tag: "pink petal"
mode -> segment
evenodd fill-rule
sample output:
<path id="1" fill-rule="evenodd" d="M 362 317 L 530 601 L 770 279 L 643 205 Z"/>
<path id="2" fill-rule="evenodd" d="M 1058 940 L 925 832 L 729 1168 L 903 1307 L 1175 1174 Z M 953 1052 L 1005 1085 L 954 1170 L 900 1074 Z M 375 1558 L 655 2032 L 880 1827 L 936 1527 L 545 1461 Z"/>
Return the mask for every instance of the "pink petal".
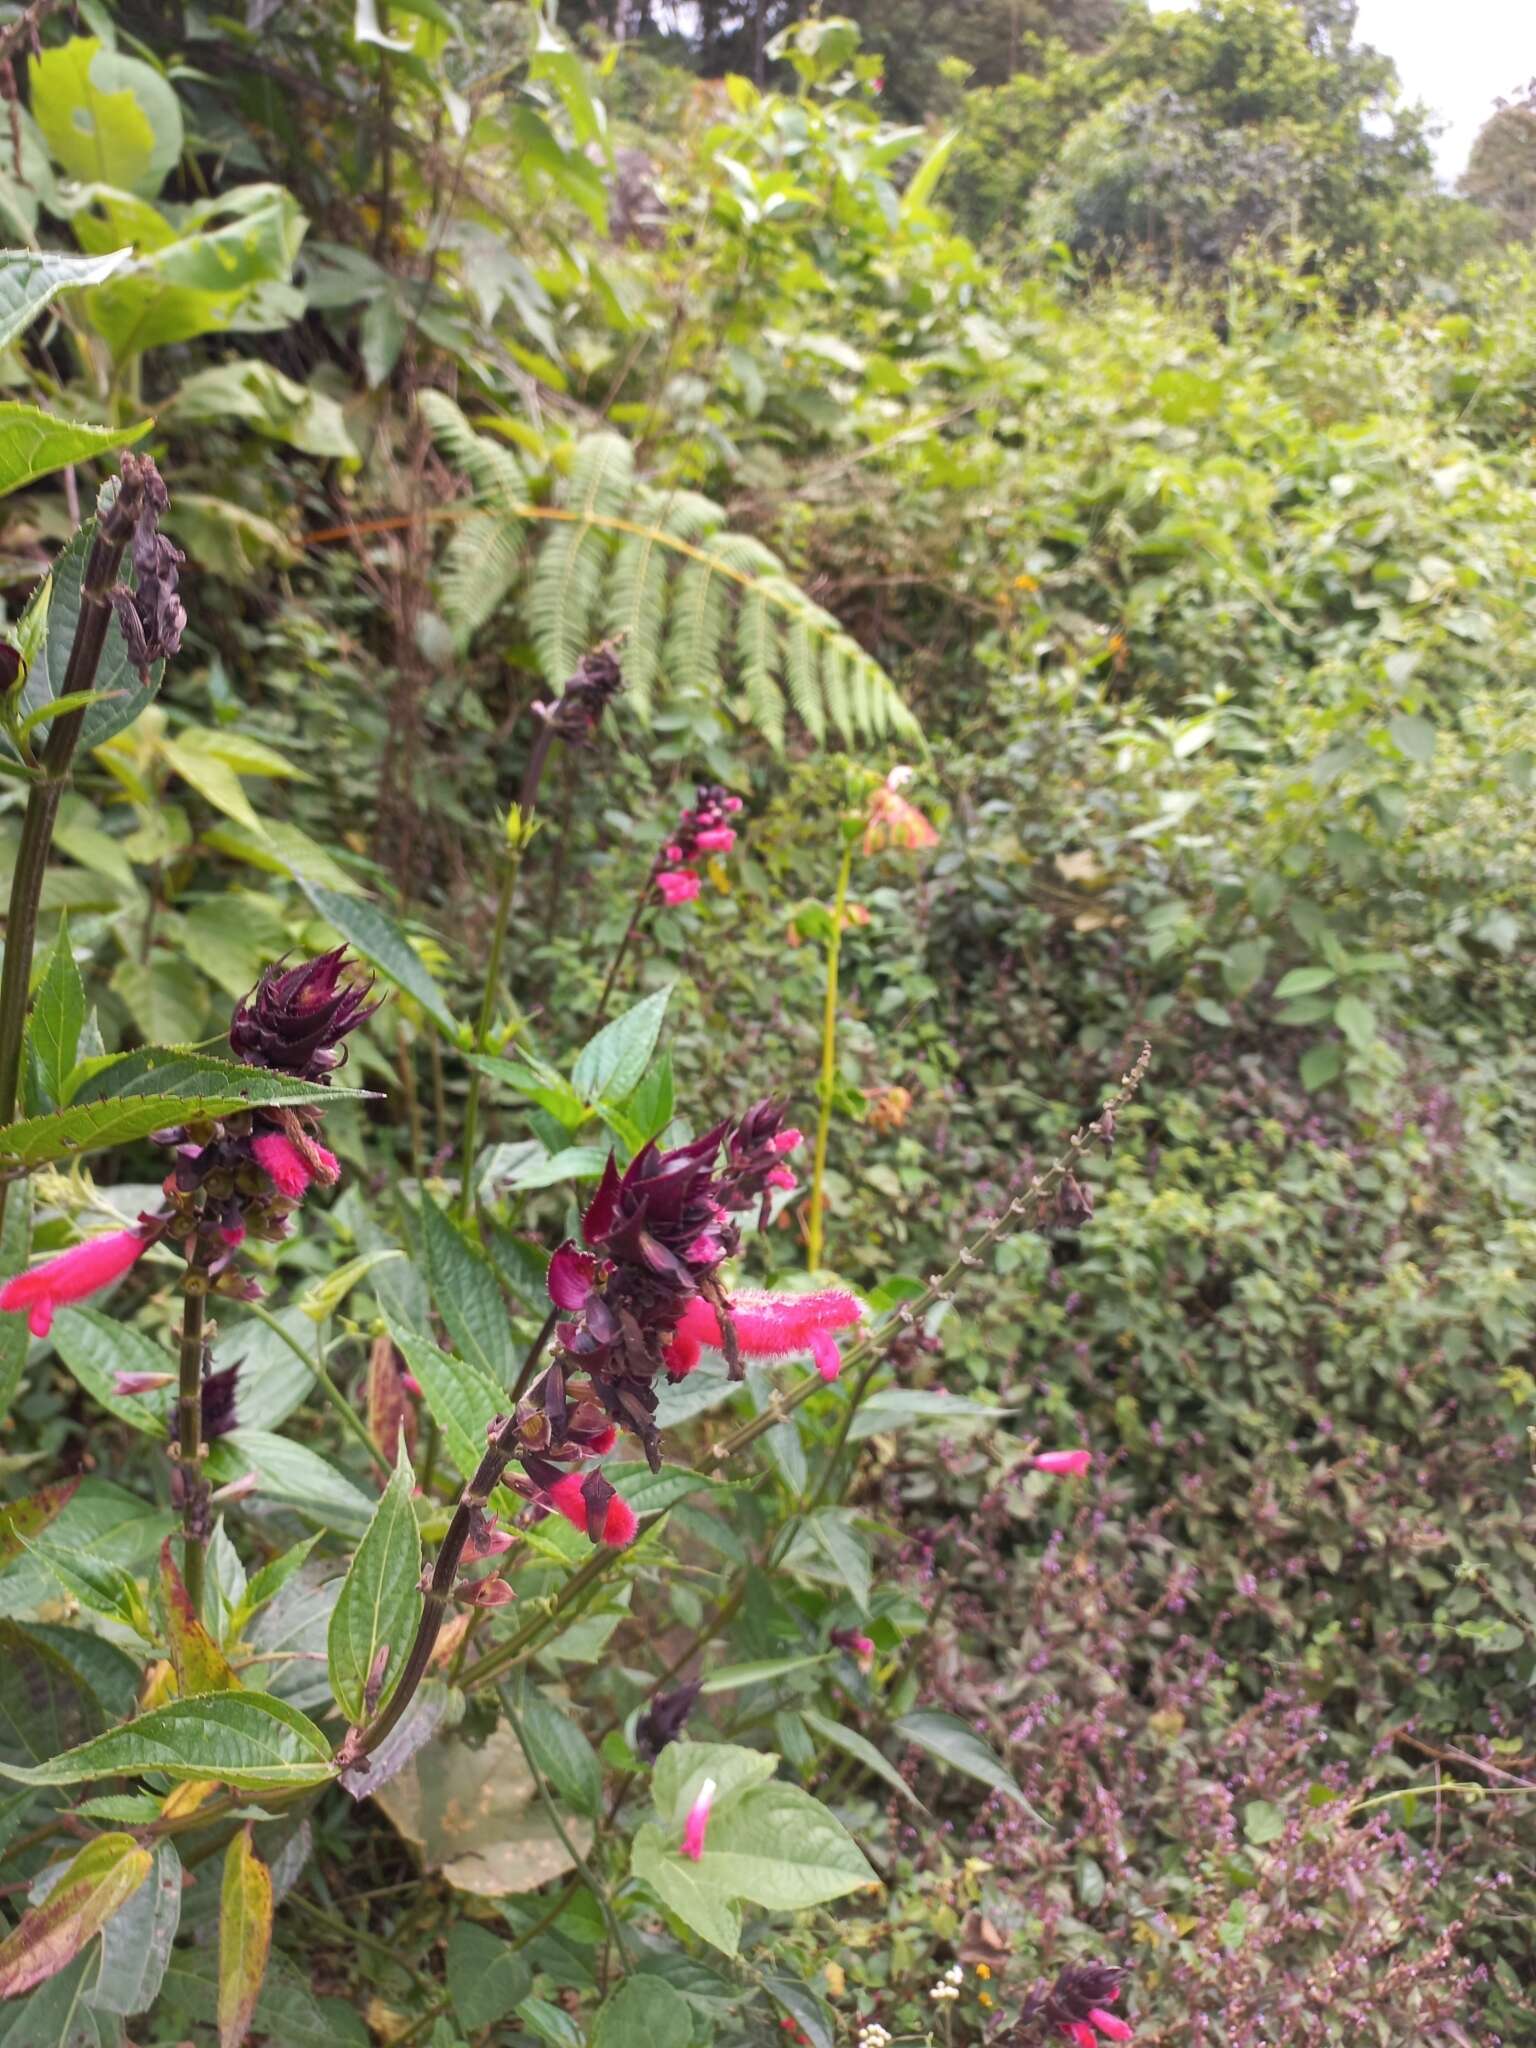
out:
<path id="1" fill-rule="evenodd" d="M 596 1267 L 595 1259 L 572 1244 L 566 1243 L 560 1246 L 552 1256 L 548 1270 L 547 1282 L 550 1299 L 555 1306 L 568 1311 L 576 1311 L 582 1308 L 591 1289 Z"/>
<path id="2" fill-rule="evenodd" d="M 29 1328 L 36 1337 L 48 1336 L 56 1308 L 82 1299 L 117 1280 L 130 1269 L 146 1249 L 148 1240 L 133 1228 L 97 1236 L 11 1278 L 0 1290 L 0 1311 L 29 1310 Z"/>
<path id="3" fill-rule="evenodd" d="M 1035 1469 L 1057 1476 L 1083 1476 L 1091 1469 L 1093 1458 L 1091 1451 L 1084 1449 L 1054 1451 L 1038 1454 L 1030 1461 Z"/>
<path id="4" fill-rule="evenodd" d="M 566 1473 L 548 1489 L 548 1498 L 552 1506 L 574 1527 L 585 1534 L 588 1527 L 588 1508 L 582 1489 L 582 1476 L 577 1472 Z"/>
<path id="5" fill-rule="evenodd" d="M 698 832 L 695 838 L 695 845 L 701 852 L 728 852 L 734 847 L 736 836 L 735 831 L 729 827 L 711 827 Z"/>
<path id="6" fill-rule="evenodd" d="M 602 1534 L 602 1542 L 609 1547 L 622 1547 L 633 1541 L 638 1533 L 638 1518 L 632 1507 L 621 1497 L 616 1494 L 607 1509 Z"/>
<path id="7" fill-rule="evenodd" d="M 1091 2024 L 1107 2039 L 1123 2042 L 1133 2039 L 1133 2028 L 1122 2019 L 1101 2009 L 1095 2008 L 1088 2013 Z"/>
<path id="8" fill-rule="evenodd" d="M 681 1854 L 696 1862 L 702 1859 L 706 1832 L 711 1808 L 717 1787 L 713 1779 L 705 1778 L 685 1820 Z"/>
<path id="9" fill-rule="evenodd" d="M 810 1348 L 813 1360 L 820 1375 L 828 1383 L 835 1381 L 840 1374 L 842 1361 L 839 1347 L 835 1339 L 825 1332 L 817 1331 L 810 1336 Z"/>
<path id="10" fill-rule="evenodd" d="M 685 870 L 665 870 L 656 877 L 656 887 L 668 906 L 676 907 L 698 898 L 702 886 L 698 875 Z"/>
<path id="11" fill-rule="evenodd" d="M 251 1148 L 253 1155 L 284 1199 L 297 1200 L 302 1198 L 315 1176 L 298 1149 L 285 1134 L 270 1131 L 254 1139 Z"/>

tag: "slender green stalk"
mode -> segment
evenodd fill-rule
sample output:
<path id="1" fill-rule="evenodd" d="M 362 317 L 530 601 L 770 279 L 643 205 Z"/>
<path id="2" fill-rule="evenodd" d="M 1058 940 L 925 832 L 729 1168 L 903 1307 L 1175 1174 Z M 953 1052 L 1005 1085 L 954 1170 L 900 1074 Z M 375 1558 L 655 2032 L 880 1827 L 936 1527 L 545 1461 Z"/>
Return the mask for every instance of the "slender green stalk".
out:
<path id="1" fill-rule="evenodd" d="M 807 1264 L 813 1272 L 822 1265 L 823 1239 L 824 1182 L 831 1117 L 836 1085 L 836 1043 L 841 941 L 856 841 L 850 837 L 844 845 L 839 865 L 832 915 L 832 932 L 828 940 L 818 1096 L 818 1114 L 807 1230 Z"/>
<path id="2" fill-rule="evenodd" d="M 503 849 L 500 867 L 500 882 L 480 1008 L 475 1031 L 474 1049 L 478 1054 L 486 1051 L 494 1018 L 506 937 L 520 865 L 520 849 L 509 845 Z M 473 1172 L 477 1148 L 478 1113 L 483 1077 L 478 1067 L 470 1067 L 462 1127 L 460 1211 L 467 1218 L 474 1208 Z"/>
<path id="3" fill-rule="evenodd" d="M 504 1682 L 498 1689 L 501 1702 L 555 1833 L 597 1903 L 626 1970 L 633 1968 L 633 1959 L 607 1887 L 600 1882 L 570 1836 L 543 1774 L 528 1743 L 510 1688 Z"/>
<path id="4" fill-rule="evenodd" d="M 609 965 L 597 1006 L 589 1025 L 589 1035 L 603 1023 L 619 972 L 652 895 L 654 887 L 654 875 L 648 871 L 635 900 L 623 935 Z"/>
<path id="5" fill-rule="evenodd" d="M 182 1576 L 193 1611 L 201 1615 L 208 1514 L 206 1482 L 203 1477 L 202 1394 L 206 1292 L 206 1275 L 195 1265 L 189 1263 L 183 1301 L 177 1406 L 177 1447 L 183 1526 Z"/>
<path id="6" fill-rule="evenodd" d="M 61 799 L 88 708 L 81 706 L 52 720 L 37 776 L 29 791 L 7 913 L 3 967 L 0 971 L 0 1123 L 10 1122 L 15 1110 L 40 899 Z M 112 615 L 109 597 L 141 504 L 142 488 L 122 480 L 114 503 L 101 517 L 83 572 L 79 613 L 59 696 L 93 690 Z M 3 1223 L 8 1184 L 0 1183 L 0 1219 Z"/>
<path id="7" fill-rule="evenodd" d="M 509 816 L 509 836 L 503 852 L 492 939 L 473 1048 L 478 1054 L 486 1049 L 494 1014 L 506 936 L 515 900 L 522 853 L 532 836 L 534 811 L 540 783 L 555 736 L 551 723 L 542 721 L 525 766 L 515 816 L 515 831 Z M 478 1068 L 470 1068 L 463 1126 L 460 1214 L 467 1218 L 473 1213 L 473 1177 L 479 1106 L 483 1077 Z"/>
<path id="8" fill-rule="evenodd" d="M 261 1304 L 253 1302 L 246 1305 L 250 1314 L 274 1332 L 307 1367 L 324 1396 L 347 1430 L 366 1452 L 385 1480 L 391 1476 L 391 1466 L 371 1437 L 365 1424 L 332 1379 L 324 1363 L 317 1329 L 316 1352 L 312 1357 L 304 1347 L 283 1325 L 280 1320 Z"/>

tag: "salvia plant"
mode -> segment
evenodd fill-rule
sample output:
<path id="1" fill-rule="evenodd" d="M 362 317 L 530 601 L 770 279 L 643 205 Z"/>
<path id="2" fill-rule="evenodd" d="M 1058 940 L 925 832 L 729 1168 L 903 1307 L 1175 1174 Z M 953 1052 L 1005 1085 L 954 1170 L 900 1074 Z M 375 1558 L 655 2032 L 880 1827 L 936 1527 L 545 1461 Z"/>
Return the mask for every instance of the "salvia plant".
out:
<path id="1" fill-rule="evenodd" d="M 763 1919 L 880 1886 L 880 1873 L 846 1821 L 801 1782 L 823 1743 L 855 1770 L 907 1787 L 875 1733 L 997 1785 L 1007 1771 L 954 1717 L 912 1712 L 902 1645 L 921 1617 L 875 1584 L 866 1518 L 843 1502 L 859 1407 L 922 1349 L 930 1322 L 994 1244 L 1079 1188 L 1083 1157 L 1137 1087 L 1145 1056 L 1098 1117 L 933 1278 L 860 1297 L 831 1271 L 766 1287 L 743 1278 L 753 1242 L 799 1193 L 790 1095 L 686 1110 L 664 1049 L 665 988 L 602 1020 L 632 935 L 653 908 L 684 909 L 746 828 L 742 799 L 707 782 L 660 833 L 595 1024 L 570 1060 L 500 1008 L 506 950 L 518 932 L 520 871 L 553 751 L 574 748 L 600 774 L 626 642 L 590 648 L 533 717 L 522 782 L 491 867 L 496 910 L 477 1023 L 460 1025 L 421 960 L 381 910 L 309 885 L 342 943 L 269 963 L 213 1048 L 97 1049 L 65 921 L 34 972 L 41 875 L 75 749 L 147 702 L 186 625 L 155 465 L 131 453 L 24 624 L 7 718 L 16 772 L 29 780 L 0 997 L 5 1225 L 0 1344 L 13 1384 L 31 1345 L 51 1347 L 89 1399 L 160 1450 L 153 1499 L 110 1489 L 126 1527 L 112 1538 L 91 1482 L 74 1478 L 19 1499 L 0 1519 L 5 1645 L 2 1831 L 33 1856 L 16 1924 L 0 1943 L 0 1995 L 113 2040 L 136 2013 L 280 2040 L 302 1994 L 271 1947 L 275 1911 L 309 1856 L 329 1800 L 377 1799 L 402 1824 L 452 1781 L 485 1784 L 495 1829 L 470 1854 L 528 1850 L 503 1892 L 557 1884 L 551 1900 L 478 1941 L 450 1943 L 446 1993 L 419 1984 L 401 2037 L 443 2039 L 514 2010 L 543 2039 L 567 2039 L 533 1985 L 544 1942 L 587 1899 L 597 1915 L 597 2033 L 605 2042 L 693 2040 L 703 1954 L 730 1960 L 739 1999 L 807 2042 L 832 2038 L 820 1994 L 757 1957 Z M 461 1139 L 369 1213 L 352 1204 L 345 1129 L 381 1099 L 338 1078 L 359 1043 L 387 1043 L 391 999 L 425 1017 L 464 1066 Z M 854 850 L 933 843 L 899 776 L 863 784 L 841 838 L 840 921 Z M 1072 2038 L 1126 2039 L 1115 1970 L 1081 1972 L 1020 2012 Z M 514 1224 L 509 1196 L 587 1181 L 563 1228 Z M 106 1155 L 159 1160 L 127 1214 L 83 1164 Z M 538 1142 L 482 1141 L 486 1091 L 520 1103 Z M 665 1631 L 659 1669 L 605 1661 L 632 1623 Z M 729 1566 L 707 1607 L 688 1587 L 700 1551 Z M 1078 1473 L 1087 1451 L 1038 1451 L 1041 1470 Z M 292 1252 L 310 1277 L 295 1301 L 280 1299 Z M 304 1415 L 339 1432 L 334 1453 L 318 1451 Z"/>

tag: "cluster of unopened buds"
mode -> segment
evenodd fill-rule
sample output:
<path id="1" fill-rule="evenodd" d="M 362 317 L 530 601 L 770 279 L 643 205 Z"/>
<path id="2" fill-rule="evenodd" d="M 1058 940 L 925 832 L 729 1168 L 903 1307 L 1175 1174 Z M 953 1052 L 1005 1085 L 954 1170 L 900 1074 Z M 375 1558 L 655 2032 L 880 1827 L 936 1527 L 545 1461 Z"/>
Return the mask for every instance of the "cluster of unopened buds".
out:
<path id="1" fill-rule="evenodd" d="M 166 1240 L 178 1246 L 187 1263 L 181 1286 L 187 1294 L 216 1293 L 253 1300 L 261 1289 L 235 1266 L 236 1254 L 248 1236 L 273 1242 L 288 1234 L 292 1211 L 312 1186 L 334 1184 L 339 1163 L 317 1137 L 318 1110 L 309 1106 L 254 1109 L 221 1119 L 200 1119 L 156 1135 L 175 1155 L 163 1185 L 164 1207 L 141 1215 L 132 1227 L 97 1236 L 25 1270 L 0 1287 L 0 1311 L 25 1312 L 33 1335 L 47 1337 L 57 1310 L 85 1299 L 124 1276 L 153 1244 Z M 229 1044 L 238 1061 L 312 1082 L 324 1082 L 345 1057 L 343 1038 L 371 1015 L 370 982 L 340 949 L 297 967 L 272 967 L 234 1013 Z M 165 1380 L 153 1374 L 120 1375 L 118 1392 L 149 1392 Z"/>
<path id="2" fill-rule="evenodd" d="M 803 1142 L 800 1131 L 785 1127 L 782 1106 L 770 1100 L 670 1151 L 648 1144 L 622 1171 L 612 1157 L 582 1220 L 581 1241 L 563 1244 L 551 1258 L 547 1290 L 558 1312 L 555 1360 L 518 1406 L 509 1447 L 523 1468 L 513 1485 L 599 1542 L 622 1546 L 636 1535 L 636 1517 L 599 1468 L 621 1429 L 637 1437 L 653 1470 L 660 1468 L 657 1382 L 680 1379 L 695 1369 L 706 1346 L 722 1351 L 733 1378 L 743 1377 L 746 1359 L 783 1359 L 808 1351 L 823 1379 L 834 1380 L 842 1363 L 836 1334 L 859 1323 L 864 1304 L 844 1289 L 788 1294 L 725 1287 L 720 1270 L 740 1247 L 742 1215 L 754 1211 L 759 1228 L 768 1221 L 773 1191 L 794 1189 L 786 1157 Z"/>
<path id="3" fill-rule="evenodd" d="M 855 2048 L 888 2048 L 894 2037 L 879 2021 L 871 2020 L 864 2023 L 857 2034 Z"/>
<path id="4" fill-rule="evenodd" d="M 694 804 L 682 812 L 671 838 L 658 858 L 653 875 L 654 887 L 668 906 L 676 907 L 696 899 L 702 887 L 699 866 L 705 857 L 730 852 L 738 834 L 728 820 L 741 812 L 743 800 L 718 785 L 698 785 Z"/>

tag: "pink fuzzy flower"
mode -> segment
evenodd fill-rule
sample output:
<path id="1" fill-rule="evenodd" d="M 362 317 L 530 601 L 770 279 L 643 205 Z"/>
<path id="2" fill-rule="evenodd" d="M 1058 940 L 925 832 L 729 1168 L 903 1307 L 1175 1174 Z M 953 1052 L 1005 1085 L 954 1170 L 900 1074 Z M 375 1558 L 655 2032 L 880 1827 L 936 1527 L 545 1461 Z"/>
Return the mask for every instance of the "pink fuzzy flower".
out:
<path id="1" fill-rule="evenodd" d="M 730 851 L 735 844 L 736 834 L 732 828 L 724 826 L 705 828 L 696 834 L 695 846 L 698 851 L 709 853 Z"/>
<path id="2" fill-rule="evenodd" d="M 705 1778 L 685 1820 L 682 1844 L 682 1854 L 695 1862 L 700 1861 L 704 1852 L 705 1836 L 711 1808 L 717 1789 L 714 1779 Z"/>
<path id="3" fill-rule="evenodd" d="M 766 1186 L 778 1188 L 787 1192 L 793 1192 L 798 1186 L 797 1178 L 787 1167 L 779 1166 L 769 1170 L 765 1177 Z"/>
<path id="4" fill-rule="evenodd" d="M 326 1148 L 309 1139 L 304 1151 L 283 1133 L 269 1132 L 256 1137 L 251 1144 L 252 1154 L 283 1198 L 298 1201 L 316 1179 L 328 1186 L 339 1177 L 339 1162 Z"/>
<path id="5" fill-rule="evenodd" d="M 1093 2008 L 1089 2014 L 1089 2022 L 1107 2039 L 1120 2042 L 1130 2041 L 1133 2037 L 1133 2029 L 1127 2022 L 1115 2015 L 1099 2008 Z"/>
<path id="6" fill-rule="evenodd" d="M 1057 1476 L 1081 1477 L 1091 1469 L 1093 1460 L 1091 1452 L 1086 1449 L 1047 1451 L 1034 1456 L 1030 1461 L 1034 1469 Z"/>
<path id="7" fill-rule="evenodd" d="M 176 1382 L 177 1375 L 167 1372 L 133 1371 L 117 1371 L 114 1376 L 114 1391 L 118 1396 L 130 1397 L 157 1391 Z"/>
<path id="8" fill-rule="evenodd" d="M 664 870 L 656 876 L 656 886 L 667 906 L 676 907 L 692 901 L 699 895 L 702 887 L 699 876 L 687 870 Z"/>
<path id="9" fill-rule="evenodd" d="M 804 1141 L 804 1135 L 798 1128 L 790 1127 L 779 1132 L 773 1140 L 773 1149 L 781 1154 L 786 1154 L 798 1148 Z"/>
<path id="10" fill-rule="evenodd" d="M 1099 2048 L 1092 2028 L 1085 2022 L 1067 2022 L 1063 2028 L 1064 2035 L 1076 2044 L 1076 2048 Z"/>
<path id="11" fill-rule="evenodd" d="M 588 1506 L 583 1493 L 584 1476 L 579 1472 L 569 1472 L 548 1488 L 548 1498 L 557 1511 L 582 1533 L 590 1534 Z M 615 1494 L 607 1506 L 600 1541 L 612 1547 L 622 1547 L 632 1541 L 638 1532 L 638 1519 L 631 1505 Z"/>
<path id="12" fill-rule="evenodd" d="M 781 1294 L 757 1290 L 740 1290 L 729 1298 L 731 1318 L 742 1355 L 757 1358 L 782 1358 L 809 1351 L 822 1378 L 831 1382 L 841 1370 L 841 1354 L 833 1333 L 858 1324 L 864 1307 L 857 1297 L 843 1290 L 829 1289 L 805 1294 Z M 679 1377 L 696 1367 L 703 1345 L 721 1347 L 722 1335 L 716 1310 L 700 1296 L 693 1297 L 686 1306 L 666 1355 L 670 1372 Z"/>
<path id="13" fill-rule="evenodd" d="M 115 1281 L 131 1268 L 147 1247 L 148 1240 L 134 1228 L 100 1235 L 11 1278 L 0 1290 L 0 1311 L 28 1311 L 30 1332 L 39 1338 L 48 1336 L 56 1309 L 81 1300 Z"/>

